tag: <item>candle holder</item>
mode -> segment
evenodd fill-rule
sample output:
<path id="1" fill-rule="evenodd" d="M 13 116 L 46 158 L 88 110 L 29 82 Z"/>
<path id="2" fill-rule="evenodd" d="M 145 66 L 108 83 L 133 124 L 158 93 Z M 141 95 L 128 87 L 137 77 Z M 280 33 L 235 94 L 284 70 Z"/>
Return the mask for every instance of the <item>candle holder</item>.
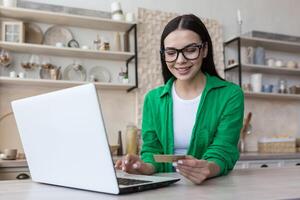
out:
<path id="1" fill-rule="evenodd" d="M 237 24 L 238 24 L 237 31 L 238 36 L 241 36 L 242 34 L 242 27 L 243 21 L 241 20 L 242 21 L 238 21 Z"/>
<path id="2" fill-rule="evenodd" d="M 238 30 L 238 36 L 241 36 L 242 32 L 242 25 L 243 21 L 242 20 L 241 13 L 240 9 L 237 9 L 237 16 Z"/>

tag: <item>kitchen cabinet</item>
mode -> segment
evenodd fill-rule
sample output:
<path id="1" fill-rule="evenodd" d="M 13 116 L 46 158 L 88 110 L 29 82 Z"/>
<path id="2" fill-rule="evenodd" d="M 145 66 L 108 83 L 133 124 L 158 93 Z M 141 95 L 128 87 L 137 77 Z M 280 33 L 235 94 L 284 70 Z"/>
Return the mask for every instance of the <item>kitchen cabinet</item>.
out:
<path id="1" fill-rule="evenodd" d="M 125 66 L 127 73 L 129 69 L 129 64 L 133 62 L 135 72 L 131 73 L 133 76 L 129 78 L 131 83 L 118 83 L 115 78 L 115 82 L 94 82 L 97 88 L 116 89 L 122 89 L 130 91 L 138 87 L 138 77 L 137 68 L 138 64 L 137 59 L 137 28 L 135 23 L 116 21 L 110 19 L 78 15 L 45 11 L 36 10 L 24 8 L 13 8 L 0 6 L 0 14 L 1 20 L 17 20 L 25 22 L 43 23 L 46 24 L 63 26 L 67 27 L 71 26 L 77 28 L 82 28 L 79 30 L 83 31 L 86 29 L 91 30 L 113 32 L 122 32 L 126 35 L 133 36 L 128 38 L 133 40 L 133 48 L 132 52 L 118 51 L 112 51 L 96 50 L 76 48 L 62 47 L 57 48 L 57 47 L 47 45 L 39 44 L 20 43 L 12 42 L 0 41 L 0 48 L 15 53 L 34 54 L 38 54 L 76 59 L 78 58 L 98 60 L 103 60 L 107 61 L 120 62 L 119 66 Z M 86 83 L 85 81 L 59 80 L 52 80 L 28 78 L 23 79 L 17 78 L 4 77 L 1 75 L 0 80 L 0 84 L 4 84 L 8 85 L 12 84 L 17 85 L 23 85 L 54 86 L 69 87 Z"/>
<path id="2" fill-rule="evenodd" d="M 0 158 L 0 180 L 21 180 L 30 179 L 30 175 L 26 160 L 1 160 Z"/>
<path id="3" fill-rule="evenodd" d="M 286 160 L 260 160 L 242 161 L 238 161 L 235 166 L 235 169 L 241 169 L 256 168 L 254 169 L 261 168 L 277 168 L 292 167 L 299 168 L 300 170 L 300 159 L 288 159 Z"/>
<path id="4" fill-rule="evenodd" d="M 8 168 L 0 168 L 0 181 L 3 180 L 21 180 L 30 179 L 30 175 L 29 171 L 27 167 L 10 167 Z"/>
<path id="5" fill-rule="evenodd" d="M 284 160 L 283 166 L 286 167 L 299 167 L 300 169 L 300 159 L 296 159 L 294 160 Z"/>

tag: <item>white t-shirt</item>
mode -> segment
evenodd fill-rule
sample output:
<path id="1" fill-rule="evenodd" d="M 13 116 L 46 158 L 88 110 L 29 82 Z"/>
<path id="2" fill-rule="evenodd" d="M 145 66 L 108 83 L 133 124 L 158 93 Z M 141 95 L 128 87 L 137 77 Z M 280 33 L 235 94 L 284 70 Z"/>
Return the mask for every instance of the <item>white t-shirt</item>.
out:
<path id="1" fill-rule="evenodd" d="M 190 100 L 185 100 L 179 97 L 176 92 L 175 88 L 175 84 L 173 83 L 172 89 L 173 107 L 173 118 L 174 140 L 174 154 L 185 154 L 187 153 L 187 149 L 189 146 L 190 141 L 192 133 L 192 132 L 195 122 L 198 106 L 201 98 L 201 94 L 195 98 Z"/>

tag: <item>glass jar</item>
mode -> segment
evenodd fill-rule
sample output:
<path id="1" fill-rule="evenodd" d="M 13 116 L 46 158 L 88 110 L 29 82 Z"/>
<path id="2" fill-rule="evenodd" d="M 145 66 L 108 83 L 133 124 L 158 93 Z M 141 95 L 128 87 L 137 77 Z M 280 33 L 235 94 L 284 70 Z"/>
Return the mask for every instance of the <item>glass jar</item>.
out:
<path id="1" fill-rule="evenodd" d="M 126 130 L 126 150 L 127 154 L 132 154 L 136 155 L 137 153 L 138 146 L 137 141 L 137 132 L 138 130 L 136 126 L 132 124 L 128 124 L 130 125 L 127 125 Z"/>
<path id="2" fill-rule="evenodd" d="M 287 86 L 287 81 L 285 80 L 279 80 L 278 89 L 278 93 L 288 93 Z"/>
<path id="3" fill-rule="evenodd" d="M 37 55 L 33 54 L 27 59 L 22 61 L 21 64 L 22 68 L 26 70 L 35 70 L 39 68 L 40 66 L 40 57 Z"/>
<path id="4" fill-rule="evenodd" d="M 0 56 L 0 64 L 2 67 L 6 67 L 6 68 L 10 66 L 12 62 L 12 58 L 10 54 L 7 50 L 2 49 Z"/>

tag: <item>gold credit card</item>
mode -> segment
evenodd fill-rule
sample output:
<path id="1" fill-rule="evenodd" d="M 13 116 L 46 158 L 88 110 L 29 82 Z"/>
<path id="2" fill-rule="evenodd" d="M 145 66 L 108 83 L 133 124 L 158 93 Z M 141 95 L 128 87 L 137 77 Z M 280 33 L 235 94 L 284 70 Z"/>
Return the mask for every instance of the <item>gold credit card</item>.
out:
<path id="1" fill-rule="evenodd" d="M 186 157 L 186 155 L 154 155 L 154 160 L 157 162 L 170 163 L 175 162 L 181 159 L 185 159 Z"/>

